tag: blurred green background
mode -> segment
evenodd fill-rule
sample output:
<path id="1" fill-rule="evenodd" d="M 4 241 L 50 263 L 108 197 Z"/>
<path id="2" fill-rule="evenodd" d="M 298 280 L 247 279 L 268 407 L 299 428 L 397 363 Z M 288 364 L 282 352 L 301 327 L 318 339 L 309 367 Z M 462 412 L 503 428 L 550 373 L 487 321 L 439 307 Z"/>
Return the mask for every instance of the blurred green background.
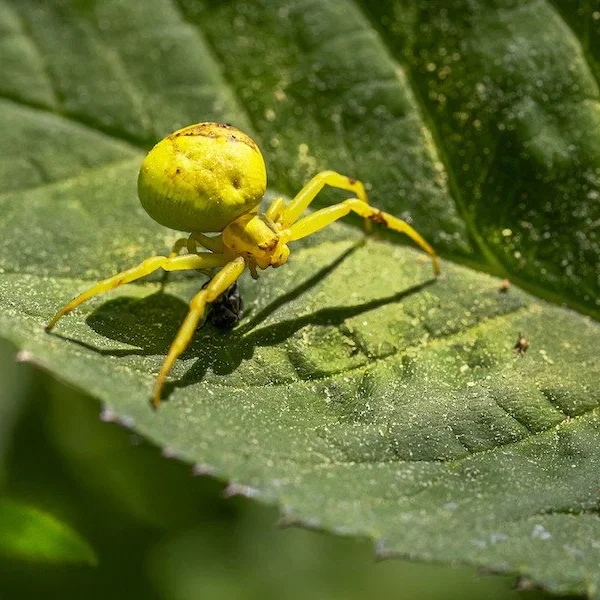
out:
<path id="1" fill-rule="evenodd" d="M 160 451 L 119 425 L 102 421 L 100 404 L 30 366 L 16 363 L 12 346 L 0 341 L 0 450 L 3 496 L 47 511 L 74 528 L 91 544 L 99 558 L 98 566 L 60 566 L 0 558 L 0 598 L 150 598 L 180 600 L 200 598 L 301 599 L 421 598 L 426 599 L 472 598 L 541 600 L 550 596 L 537 590 L 515 591 L 515 577 L 479 574 L 470 568 L 419 564 L 401 560 L 375 561 L 372 543 L 294 528 L 277 527 L 278 511 L 242 497 L 224 498 L 224 484 L 207 476 L 194 476 L 189 466 L 163 456 Z"/>

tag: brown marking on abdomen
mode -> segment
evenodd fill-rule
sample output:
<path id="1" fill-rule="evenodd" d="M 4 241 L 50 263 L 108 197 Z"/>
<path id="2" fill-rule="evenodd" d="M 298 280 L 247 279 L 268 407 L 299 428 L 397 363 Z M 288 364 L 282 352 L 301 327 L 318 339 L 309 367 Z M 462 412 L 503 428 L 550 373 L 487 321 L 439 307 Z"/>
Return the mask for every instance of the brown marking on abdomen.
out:
<path id="1" fill-rule="evenodd" d="M 254 150 L 258 151 L 258 147 L 254 141 L 248 136 L 233 126 L 225 123 L 209 123 L 200 123 L 195 125 L 173 133 L 169 137 L 169 139 L 175 139 L 181 136 L 200 136 L 214 138 L 226 137 L 230 141 L 244 143 Z M 242 135 L 234 135 L 230 132 L 236 132 Z"/>

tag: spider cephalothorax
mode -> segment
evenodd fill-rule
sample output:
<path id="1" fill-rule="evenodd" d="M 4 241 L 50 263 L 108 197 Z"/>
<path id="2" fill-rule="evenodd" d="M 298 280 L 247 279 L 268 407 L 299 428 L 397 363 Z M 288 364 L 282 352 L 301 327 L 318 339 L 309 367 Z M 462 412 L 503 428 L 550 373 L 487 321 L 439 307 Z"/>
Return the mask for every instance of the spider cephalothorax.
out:
<path id="1" fill-rule="evenodd" d="M 270 266 L 279 267 L 287 261 L 290 251 L 286 243 L 290 239 L 287 230 L 281 231 L 277 224 L 264 214 L 247 214 L 239 217 L 225 227 L 222 233 L 222 237 L 225 249 L 233 254 L 243 256 L 249 264 L 251 269 L 257 266 L 261 269 L 265 269 Z"/>
<path id="2" fill-rule="evenodd" d="M 407 235 L 431 256 L 435 274 L 440 273 L 437 258 L 431 246 L 405 221 L 370 206 L 362 182 L 331 171 L 324 171 L 314 176 L 287 205 L 282 198 L 275 198 L 265 213 L 258 213 L 258 206 L 266 190 L 266 169 L 259 148 L 251 138 L 228 124 L 200 123 L 179 130 L 162 140 L 148 153 L 141 167 L 138 182 L 138 192 L 141 203 L 152 218 L 165 226 L 190 233 L 188 237 L 178 239 L 168 256 L 150 257 L 138 265 L 102 281 L 83 292 L 57 312 L 45 328 L 50 331 L 60 318 L 91 297 L 147 275 L 160 268 L 166 271 L 218 269 L 208 284 L 191 299 L 189 311 L 181 326 L 158 375 L 152 401 L 154 408 L 159 405 L 164 384 L 174 362 L 188 345 L 208 304 L 216 301 L 240 276 L 247 267 L 255 278 L 259 268 L 278 267 L 286 263 L 290 253 L 288 244 L 318 231 L 351 212 Z M 338 204 L 301 216 L 325 184 L 351 192 L 354 196 Z M 188 254 L 180 254 L 185 247 Z M 207 251 L 198 251 L 199 246 Z"/>

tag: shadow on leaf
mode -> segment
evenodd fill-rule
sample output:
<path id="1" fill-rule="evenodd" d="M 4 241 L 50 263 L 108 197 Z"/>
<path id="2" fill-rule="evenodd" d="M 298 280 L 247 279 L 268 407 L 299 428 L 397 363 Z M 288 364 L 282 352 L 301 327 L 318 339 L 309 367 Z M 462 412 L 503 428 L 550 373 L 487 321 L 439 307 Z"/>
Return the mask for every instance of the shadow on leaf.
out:
<path id="1" fill-rule="evenodd" d="M 242 361 L 252 358 L 256 347 L 274 346 L 283 343 L 294 334 L 307 325 L 320 326 L 339 326 L 347 319 L 390 303 L 398 302 L 421 291 L 436 281 L 432 279 L 386 297 L 351 306 L 324 308 L 303 316 L 270 325 L 246 334 L 243 333 L 243 326 L 216 339 L 211 338 L 212 344 L 208 347 L 209 339 L 204 339 L 204 351 L 199 359 L 179 382 L 172 382 L 165 387 L 167 396 L 174 387 L 184 387 L 201 381 L 209 370 L 218 375 L 226 375 L 232 373 Z M 211 337 L 207 332 L 203 332 L 206 338 Z"/>
<path id="2" fill-rule="evenodd" d="M 190 345 L 182 355 L 183 359 L 198 358 L 196 362 L 182 378 L 165 386 L 165 398 L 177 387 L 185 387 L 200 382 L 209 370 L 218 375 L 227 375 L 236 370 L 242 362 L 253 358 L 255 347 L 280 345 L 297 332 L 308 325 L 321 326 L 339 326 L 347 319 L 387 304 L 397 302 L 420 291 L 436 281 L 432 279 L 388 296 L 355 305 L 326 307 L 308 314 L 257 329 L 265 320 L 283 306 L 309 291 L 358 249 L 360 243 L 354 245 L 309 278 L 276 299 L 260 311 L 243 320 L 239 327 L 229 331 L 222 331 L 207 323 L 198 329 Z M 161 290 L 145 298 L 121 297 L 107 301 L 92 313 L 85 321 L 95 332 L 109 339 L 136 347 L 119 349 L 103 349 L 77 339 L 61 336 L 76 344 L 103 355 L 116 356 L 145 356 L 166 354 L 188 310 L 188 303 Z"/>

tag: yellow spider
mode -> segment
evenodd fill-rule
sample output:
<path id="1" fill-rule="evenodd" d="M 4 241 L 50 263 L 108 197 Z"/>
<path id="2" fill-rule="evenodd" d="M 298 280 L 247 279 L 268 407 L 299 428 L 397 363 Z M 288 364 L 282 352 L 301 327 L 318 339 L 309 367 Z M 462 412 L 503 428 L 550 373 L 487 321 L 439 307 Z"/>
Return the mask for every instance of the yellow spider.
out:
<path id="1" fill-rule="evenodd" d="M 57 312 L 46 326 L 46 331 L 50 331 L 62 317 L 87 300 L 94 296 L 145 276 L 161 268 L 166 271 L 219 269 L 207 285 L 192 298 L 188 312 L 171 346 L 156 380 L 152 401 L 154 408 L 159 407 L 163 385 L 174 363 L 190 342 L 207 305 L 217 300 L 241 275 L 247 267 L 253 276 L 257 278 L 257 268 L 279 267 L 287 262 L 290 252 L 288 244 L 319 231 L 352 211 L 365 218 L 407 235 L 431 256 L 435 275 L 440 272 L 435 250 L 405 221 L 369 206 L 363 183 L 332 171 L 324 171 L 313 177 L 286 207 L 283 198 L 276 198 L 265 213 L 258 213 L 258 206 L 266 190 L 266 170 L 263 158 L 255 142 L 244 133 L 229 125 L 208 122 L 188 126 L 173 133 L 158 143 L 146 156 L 138 176 L 138 192 L 141 203 L 150 216 L 159 223 L 172 229 L 190 232 L 189 237 L 177 240 L 169 256 L 152 256 L 134 267 L 101 281 L 79 295 Z M 324 185 L 349 191 L 357 196 L 300 218 Z M 179 255 L 185 247 L 189 254 Z M 209 251 L 199 252 L 198 245 Z M 214 236 L 206 236 L 210 232 L 219 232 Z"/>

